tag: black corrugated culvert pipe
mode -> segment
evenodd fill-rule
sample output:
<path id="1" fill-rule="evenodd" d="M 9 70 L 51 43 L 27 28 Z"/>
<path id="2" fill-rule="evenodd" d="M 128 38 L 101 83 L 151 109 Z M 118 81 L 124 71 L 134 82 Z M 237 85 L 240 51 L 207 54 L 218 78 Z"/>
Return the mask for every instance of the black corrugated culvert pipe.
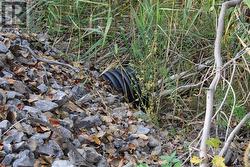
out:
<path id="1" fill-rule="evenodd" d="M 117 68 L 109 70 L 105 72 L 101 75 L 103 79 L 109 82 L 113 88 L 115 88 L 118 92 L 122 93 L 127 100 L 135 106 L 140 106 L 142 110 L 145 110 L 145 107 L 148 107 L 148 97 L 142 95 L 141 87 L 140 87 L 138 79 L 136 77 L 135 72 L 132 68 L 128 67 L 123 67 L 125 68 Z"/>

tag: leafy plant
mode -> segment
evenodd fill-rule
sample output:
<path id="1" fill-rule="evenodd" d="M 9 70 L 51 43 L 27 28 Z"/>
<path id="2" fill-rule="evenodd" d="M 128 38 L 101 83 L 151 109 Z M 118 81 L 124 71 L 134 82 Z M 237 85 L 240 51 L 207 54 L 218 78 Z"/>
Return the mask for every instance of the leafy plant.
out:
<path id="1" fill-rule="evenodd" d="M 165 155 L 160 157 L 160 158 L 162 161 L 162 167 L 181 167 L 181 163 L 182 163 L 180 159 L 179 160 L 177 156 L 176 158 L 176 152 L 174 152 L 170 155 Z"/>
<path id="2" fill-rule="evenodd" d="M 136 165 L 136 167 L 148 167 L 148 165 L 144 163 L 139 163 L 141 164 Z"/>

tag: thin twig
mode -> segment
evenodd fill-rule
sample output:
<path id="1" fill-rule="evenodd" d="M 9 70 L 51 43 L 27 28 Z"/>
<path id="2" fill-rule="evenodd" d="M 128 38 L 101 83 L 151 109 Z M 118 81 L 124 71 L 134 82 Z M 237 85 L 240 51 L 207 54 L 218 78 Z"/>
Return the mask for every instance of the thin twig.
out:
<path id="1" fill-rule="evenodd" d="M 37 57 L 37 56 L 32 49 L 28 46 L 20 46 L 27 49 L 28 49 L 28 50 L 31 54 L 33 58 L 39 61 L 44 62 L 49 64 L 58 65 L 64 66 L 70 68 L 76 72 L 79 72 L 79 69 L 72 66 L 68 64 L 52 60 L 50 60 L 42 58 Z"/>

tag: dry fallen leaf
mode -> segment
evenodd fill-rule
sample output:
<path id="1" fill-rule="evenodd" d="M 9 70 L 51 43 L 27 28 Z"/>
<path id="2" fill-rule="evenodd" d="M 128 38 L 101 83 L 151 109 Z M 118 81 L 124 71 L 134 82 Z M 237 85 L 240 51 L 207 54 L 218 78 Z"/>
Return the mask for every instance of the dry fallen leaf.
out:
<path id="1" fill-rule="evenodd" d="M 101 140 L 95 135 L 92 135 L 91 138 L 92 142 L 93 142 L 99 145 L 101 144 Z"/>
<path id="2" fill-rule="evenodd" d="M 52 125 L 58 127 L 56 126 L 60 126 L 60 121 L 56 119 L 52 118 L 49 118 L 49 121 Z"/>

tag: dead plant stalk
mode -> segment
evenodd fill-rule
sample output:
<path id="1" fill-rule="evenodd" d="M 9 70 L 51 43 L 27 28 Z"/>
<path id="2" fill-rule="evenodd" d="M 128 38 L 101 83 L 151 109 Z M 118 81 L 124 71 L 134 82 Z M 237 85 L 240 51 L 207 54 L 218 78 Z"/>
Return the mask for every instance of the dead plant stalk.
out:
<path id="1" fill-rule="evenodd" d="M 227 9 L 233 7 L 242 2 L 242 0 L 231 0 L 226 2 L 222 3 L 222 5 L 218 20 L 218 23 L 216 31 L 216 37 L 214 45 L 214 56 L 215 60 L 216 72 L 215 76 L 212 81 L 207 92 L 206 109 L 205 119 L 204 124 L 200 147 L 200 153 L 199 151 L 200 158 L 204 159 L 202 163 L 201 162 L 200 167 L 206 167 L 208 166 L 208 162 L 207 149 L 206 142 L 208 139 L 210 134 L 211 122 L 213 113 L 214 95 L 217 85 L 220 80 L 221 76 L 222 63 L 221 50 L 221 39 L 223 35 L 224 25 L 224 20 L 225 14 Z"/>

